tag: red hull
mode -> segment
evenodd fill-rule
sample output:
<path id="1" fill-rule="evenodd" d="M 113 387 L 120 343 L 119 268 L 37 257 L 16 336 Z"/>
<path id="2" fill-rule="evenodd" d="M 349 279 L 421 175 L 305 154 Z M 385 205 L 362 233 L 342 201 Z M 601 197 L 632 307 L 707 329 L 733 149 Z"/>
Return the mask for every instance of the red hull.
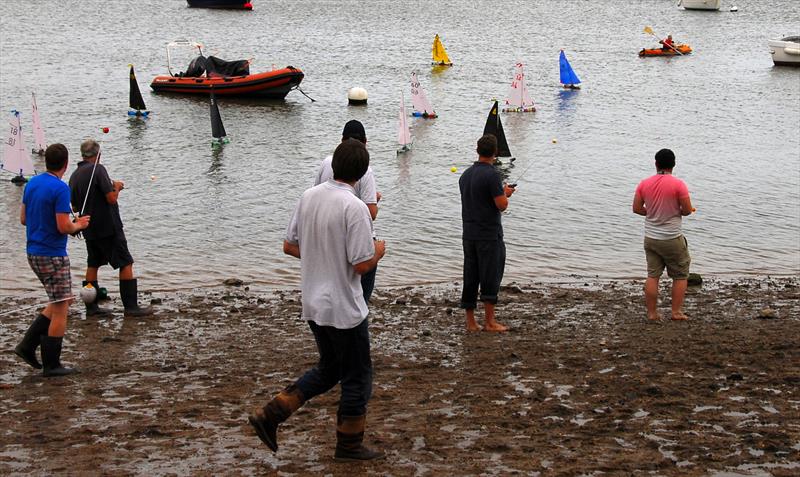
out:
<path id="1" fill-rule="evenodd" d="M 291 67 L 286 67 L 268 72 L 236 77 L 192 77 L 158 76 L 154 78 L 150 85 L 154 92 L 159 92 L 208 95 L 213 90 L 216 95 L 254 96 L 283 99 L 288 92 L 298 86 L 304 77 L 302 70 Z"/>

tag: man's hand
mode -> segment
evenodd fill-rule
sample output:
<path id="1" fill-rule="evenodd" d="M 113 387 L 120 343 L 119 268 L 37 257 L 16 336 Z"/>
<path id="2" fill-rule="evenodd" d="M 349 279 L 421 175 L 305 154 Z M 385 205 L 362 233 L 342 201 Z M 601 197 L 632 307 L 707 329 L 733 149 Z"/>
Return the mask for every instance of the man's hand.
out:
<path id="1" fill-rule="evenodd" d="M 504 192 L 506 197 L 510 198 L 513 194 L 515 191 L 515 185 L 504 184 Z"/>
<path id="2" fill-rule="evenodd" d="M 122 181 L 116 180 L 114 182 L 113 180 L 114 190 L 116 191 L 120 191 L 124 189 L 124 184 Z"/>
<path id="3" fill-rule="evenodd" d="M 86 215 L 78 217 L 77 217 L 73 220 L 75 227 L 76 232 L 82 230 L 86 229 L 89 225 L 90 219 L 90 215 Z"/>
<path id="4" fill-rule="evenodd" d="M 385 254 L 385 241 L 383 240 L 375 240 L 374 242 L 375 248 L 375 252 L 376 256 L 379 260 L 383 258 Z"/>
<path id="5" fill-rule="evenodd" d="M 380 192 L 376 192 L 376 202 L 380 202 L 381 198 L 382 198 L 382 194 Z"/>

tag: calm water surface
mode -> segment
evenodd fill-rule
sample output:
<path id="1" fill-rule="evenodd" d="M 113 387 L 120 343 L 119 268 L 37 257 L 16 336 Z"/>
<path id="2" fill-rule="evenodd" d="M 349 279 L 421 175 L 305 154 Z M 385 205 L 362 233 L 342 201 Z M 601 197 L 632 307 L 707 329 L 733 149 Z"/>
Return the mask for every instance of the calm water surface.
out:
<path id="1" fill-rule="evenodd" d="M 255 1 L 253 12 L 188 9 L 182 0 L 116 1 L 68 0 L 60 2 L 0 2 L 0 112 L 21 109 L 24 125 L 30 125 L 30 93 L 35 90 L 48 142 L 64 142 L 72 152 L 71 174 L 82 138 L 102 136 L 103 160 L 112 176 L 127 183 L 120 202 L 129 242 L 144 289 L 176 289 L 212 285 L 233 276 L 263 287 L 298 285 L 299 262 L 281 253 L 282 235 L 297 198 L 309 186 L 320 159 L 334 150 L 345 121 L 354 117 L 366 124 L 372 163 L 384 198 L 376 227 L 389 249 L 378 276 L 378 286 L 459 280 L 461 271 L 459 175 L 475 158 L 474 150 L 493 97 L 504 98 L 517 60 L 525 63 L 537 113 L 502 116 L 515 162 L 509 173 L 513 181 L 530 164 L 503 219 L 508 247 L 507 279 L 561 280 L 582 277 L 643 277 L 642 219 L 629 211 L 637 181 L 653 173 L 653 153 L 664 146 L 675 150 L 678 163 L 674 173 L 688 183 L 698 213 L 684 220 L 696 272 L 715 275 L 800 274 L 800 69 L 772 67 L 767 39 L 800 33 L 800 13 L 794 1 L 736 1 L 739 13 L 730 13 L 728 0 L 719 12 L 684 12 L 671 0 L 628 1 L 442 2 Z M 219 99 L 223 119 L 232 142 L 220 152 L 211 151 L 207 99 L 150 94 L 151 77 L 166 72 L 165 43 L 182 37 L 203 41 L 207 52 L 228 59 L 253 58 L 253 72 L 292 64 L 307 73 L 302 86 L 315 102 L 294 91 L 282 102 Z M 18 211 L 22 190 L 6 181 L 0 183 L 0 290 L 8 294 L 40 287 L 27 265 Z M 411 119 L 414 151 L 398 158 L 394 143 L 401 91 L 408 97 L 410 71 L 415 70 L 440 117 L 434 120 Z M 642 32 L 645 25 L 691 44 L 696 52 L 687 58 L 637 58 L 637 51 L 656 42 Z M 127 119 L 128 63 L 133 63 L 152 117 L 146 121 Z M 585 86 L 578 92 L 561 92 L 558 83 L 558 49 L 564 48 Z M 431 40 L 439 32 L 455 66 L 441 70 L 429 66 Z M 368 107 L 347 107 L 346 90 L 362 85 L 370 94 Z M 83 273 L 85 244 L 71 238 L 69 246 L 75 275 Z M 100 279 L 108 283 L 115 275 L 104 269 Z"/>

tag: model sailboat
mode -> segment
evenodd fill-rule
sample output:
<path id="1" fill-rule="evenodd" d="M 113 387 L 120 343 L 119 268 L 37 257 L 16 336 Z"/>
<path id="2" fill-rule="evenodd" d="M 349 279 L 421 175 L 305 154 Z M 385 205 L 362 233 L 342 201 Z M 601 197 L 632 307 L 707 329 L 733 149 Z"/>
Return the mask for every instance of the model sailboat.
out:
<path id="1" fill-rule="evenodd" d="M 46 144 L 36 101 L 35 94 L 32 92 L 32 119 L 33 123 L 34 145 L 31 151 L 32 153 L 44 156 L 47 146 Z"/>
<path id="2" fill-rule="evenodd" d="M 581 81 L 575 73 L 567 59 L 563 50 L 561 50 L 559 59 L 560 75 L 560 81 L 564 88 L 575 89 L 580 89 L 579 85 Z"/>
<path id="3" fill-rule="evenodd" d="M 210 92 L 210 113 L 212 132 L 213 139 L 212 140 L 212 147 L 218 147 L 231 141 L 228 138 L 222 121 L 214 92 Z"/>
<path id="4" fill-rule="evenodd" d="M 492 134 L 497 138 L 498 148 L 497 157 L 508 157 L 512 161 L 516 160 L 511 155 L 499 114 L 498 113 L 499 106 L 497 101 L 495 101 L 489 113 L 484 129 L 483 134 Z"/>
<path id="5" fill-rule="evenodd" d="M 436 114 L 426 96 L 418 80 L 416 72 L 412 72 L 411 79 L 411 97 L 414 110 L 412 115 L 418 117 L 431 118 L 435 118 Z"/>
<path id="6" fill-rule="evenodd" d="M 517 63 L 514 75 L 505 104 L 504 112 L 534 112 L 536 109 L 528 91 L 525 79 L 524 67 L 522 63 Z"/>
<path id="7" fill-rule="evenodd" d="M 9 134 L 3 149 L 3 159 L 1 169 L 17 175 L 10 180 L 14 183 L 21 184 L 27 182 L 25 175 L 29 176 L 35 174 L 33 163 L 28 152 L 25 147 L 23 134 L 20 122 L 20 112 L 13 110 L 13 117 L 9 122 Z"/>
<path id="8" fill-rule="evenodd" d="M 453 66 L 446 51 L 437 33 L 433 41 L 432 50 L 432 64 L 440 66 Z"/>
<path id="9" fill-rule="evenodd" d="M 412 141 L 407 119 L 407 115 L 404 100 L 404 96 L 401 92 L 401 102 L 399 115 L 398 132 L 398 143 L 400 147 L 397 151 L 397 155 L 410 150 Z"/>
<path id="10" fill-rule="evenodd" d="M 130 80 L 129 109 L 128 116 L 147 117 L 149 113 L 147 109 L 139 88 L 135 75 L 133 66 L 131 63 L 129 72 Z"/>

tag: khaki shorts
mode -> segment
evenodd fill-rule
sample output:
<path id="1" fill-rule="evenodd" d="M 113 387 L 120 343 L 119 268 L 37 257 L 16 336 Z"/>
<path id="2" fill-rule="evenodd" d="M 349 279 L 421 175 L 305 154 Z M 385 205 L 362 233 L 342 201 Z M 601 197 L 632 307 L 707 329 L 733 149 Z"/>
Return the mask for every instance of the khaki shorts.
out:
<path id="1" fill-rule="evenodd" d="M 688 279 L 691 260 L 688 248 L 688 242 L 682 235 L 673 239 L 663 240 L 659 240 L 645 237 L 644 242 L 644 248 L 646 253 L 647 265 L 647 276 L 657 278 L 661 276 L 666 267 L 668 276 L 673 279 Z"/>

